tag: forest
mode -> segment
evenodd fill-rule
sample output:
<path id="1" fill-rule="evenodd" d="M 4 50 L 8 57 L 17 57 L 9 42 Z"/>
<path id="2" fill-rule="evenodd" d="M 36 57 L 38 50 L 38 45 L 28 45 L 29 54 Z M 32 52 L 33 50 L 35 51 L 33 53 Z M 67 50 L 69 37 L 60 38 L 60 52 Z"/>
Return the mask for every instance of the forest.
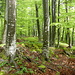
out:
<path id="1" fill-rule="evenodd" d="M 75 75 L 75 0 L 0 0 L 0 75 Z"/>

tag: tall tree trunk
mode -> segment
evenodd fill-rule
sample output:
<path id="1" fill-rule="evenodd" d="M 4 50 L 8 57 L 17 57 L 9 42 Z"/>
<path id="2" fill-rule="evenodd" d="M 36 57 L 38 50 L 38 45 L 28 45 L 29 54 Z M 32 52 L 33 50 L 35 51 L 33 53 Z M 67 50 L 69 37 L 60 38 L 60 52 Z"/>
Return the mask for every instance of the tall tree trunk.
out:
<path id="1" fill-rule="evenodd" d="M 70 33 L 70 28 L 67 28 L 66 39 L 66 43 L 70 44 L 69 45 L 69 48 L 71 46 L 71 42 Z M 67 3 L 68 5 L 67 1 L 69 0 L 65 0 L 65 5 L 66 13 L 68 13 L 68 8 Z M 66 17 L 67 25 L 68 23 L 68 17 Z"/>
<path id="2" fill-rule="evenodd" d="M 5 44 L 6 44 L 6 37 L 7 27 L 7 23 L 8 11 L 8 0 L 5 0 L 5 4 L 6 2 L 5 6 L 7 6 L 5 8 L 4 21 L 4 27 L 3 36 L 2 43 Z"/>
<path id="3" fill-rule="evenodd" d="M 38 6 L 36 2 L 35 5 L 36 11 L 36 15 L 37 21 L 36 19 L 37 24 L 38 34 L 38 40 L 40 41 L 41 40 L 40 29 L 39 18 L 38 10 Z"/>
<path id="4" fill-rule="evenodd" d="M 60 17 L 60 0 L 58 2 L 58 22 L 60 22 L 59 15 Z M 60 26 L 58 26 L 58 42 L 57 46 L 59 47 L 60 37 Z"/>
<path id="5" fill-rule="evenodd" d="M 9 63 L 11 63 L 15 64 L 14 59 L 16 51 L 16 0 L 5 0 L 7 1 L 6 4 L 7 5 L 9 6 L 7 7 L 8 11 L 7 16 L 8 14 L 7 21 L 7 28 L 6 41 L 6 50 L 5 48 L 6 52 L 6 53 L 9 58 Z M 15 66 L 16 68 L 16 65 Z"/>
<path id="6" fill-rule="evenodd" d="M 68 43 L 68 39 L 69 31 L 68 33 L 69 28 L 67 28 L 66 33 L 66 38 L 65 36 L 66 43 Z M 67 1 L 68 0 L 65 0 L 65 8 L 67 14 L 68 12 Z M 68 17 L 66 17 L 66 20 L 68 24 Z"/>
<path id="7" fill-rule="evenodd" d="M 30 38 L 30 26 L 28 24 L 28 35 Z"/>
<path id="8" fill-rule="evenodd" d="M 51 46 L 52 40 L 51 36 L 52 32 L 52 27 L 50 24 L 49 29 L 49 46 Z M 51 9 L 50 4 L 50 0 L 49 1 L 49 11 L 50 23 L 51 24 Z"/>
<path id="9" fill-rule="evenodd" d="M 49 11 L 48 0 L 43 0 L 43 8 L 44 20 L 44 24 L 43 37 L 43 54 L 46 59 L 50 58 L 49 57 L 49 49 L 48 51 L 49 43 L 49 23 L 50 25 L 49 20 Z"/>
<path id="10" fill-rule="evenodd" d="M 74 28 L 73 26 L 72 33 L 72 47 L 74 44 Z"/>
<path id="11" fill-rule="evenodd" d="M 56 21 L 56 0 L 52 0 L 52 23 L 55 23 Z M 56 30 L 56 26 L 54 24 L 52 27 L 52 35 L 51 39 L 52 37 L 52 42 L 51 46 L 55 46 L 55 42 Z"/>
<path id="12" fill-rule="evenodd" d="M 63 27 L 62 35 L 61 40 L 62 41 L 64 41 L 64 37 L 65 31 L 65 27 Z"/>

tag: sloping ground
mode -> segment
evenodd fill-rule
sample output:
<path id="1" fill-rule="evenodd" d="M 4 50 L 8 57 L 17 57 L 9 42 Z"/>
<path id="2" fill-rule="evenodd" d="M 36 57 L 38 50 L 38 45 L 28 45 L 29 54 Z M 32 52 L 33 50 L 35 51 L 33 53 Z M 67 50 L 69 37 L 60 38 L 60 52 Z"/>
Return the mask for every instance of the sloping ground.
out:
<path id="1" fill-rule="evenodd" d="M 31 50 L 31 48 L 32 46 L 28 48 L 29 47 L 27 47 L 22 44 L 18 44 L 17 47 L 18 48 L 16 58 L 14 59 L 17 64 L 18 68 L 17 68 L 18 70 L 15 69 L 14 65 L 11 66 L 10 64 L 6 63 L 1 66 L 0 67 L 0 72 L 1 70 L 0 75 L 75 75 L 75 58 L 71 58 L 69 57 L 65 54 L 63 49 L 54 49 L 54 52 L 51 56 L 49 61 L 45 61 L 43 57 L 42 58 L 41 53 L 37 52 L 39 51 Z M 1 59 L 3 63 L 6 62 L 2 59 Z"/>

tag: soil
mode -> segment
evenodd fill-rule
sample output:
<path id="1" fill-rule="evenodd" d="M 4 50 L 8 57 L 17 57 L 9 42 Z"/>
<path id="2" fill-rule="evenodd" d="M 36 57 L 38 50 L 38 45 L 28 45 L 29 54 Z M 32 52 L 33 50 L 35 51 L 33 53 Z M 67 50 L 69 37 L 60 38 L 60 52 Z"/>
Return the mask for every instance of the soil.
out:
<path id="1" fill-rule="evenodd" d="M 23 46 L 19 44 L 19 45 L 16 46 L 20 48 L 18 49 L 21 50 L 18 54 L 19 56 L 18 57 L 19 61 L 18 59 L 16 62 L 18 65 L 18 69 L 21 70 L 22 70 L 21 66 L 26 67 L 29 72 L 29 68 L 30 69 L 35 73 L 28 73 L 25 71 L 21 74 L 15 74 L 17 71 L 14 66 L 13 69 L 7 72 L 6 70 L 6 66 L 7 68 L 10 66 L 4 65 L 4 66 L 0 68 L 0 71 L 5 71 L 6 72 L 5 75 L 75 75 L 75 58 L 71 58 L 64 53 L 63 54 L 64 50 L 62 49 L 56 49 L 54 50 L 54 54 L 50 57 L 48 61 L 45 61 L 42 56 L 41 53 L 34 51 L 30 51 L 30 49 L 26 47 L 23 47 Z M 22 64 L 18 64 L 19 63 L 17 62 L 22 62 Z M 45 67 L 38 67 L 40 66 L 44 65 L 43 66 Z M 20 54 L 21 51 L 22 54 Z"/>

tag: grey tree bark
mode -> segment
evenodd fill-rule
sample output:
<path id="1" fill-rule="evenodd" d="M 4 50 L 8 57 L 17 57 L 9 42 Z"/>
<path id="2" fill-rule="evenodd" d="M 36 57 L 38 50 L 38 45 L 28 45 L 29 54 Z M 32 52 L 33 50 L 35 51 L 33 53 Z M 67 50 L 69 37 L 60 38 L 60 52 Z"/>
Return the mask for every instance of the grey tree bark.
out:
<path id="1" fill-rule="evenodd" d="M 44 20 L 44 24 L 43 37 L 43 55 L 45 58 L 46 59 L 50 58 L 49 57 L 49 49 L 48 51 L 49 45 L 49 26 L 50 22 L 49 19 L 50 21 L 49 16 L 49 11 L 48 0 L 43 0 L 43 10 Z"/>
<path id="2" fill-rule="evenodd" d="M 52 31 L 52 27 L 50 24 L 49 29 L 49 46 L 51 46 L 52 41 L 52 37 L 51 39 L 52 35 L 51 37 Z M 51 24 L 51 17 L 52 19 L 51 14 L 51 5 L 50 7 L 51 2 L 50 1 L 52 0 L 49 0 L 49 11 L 50 23 Z"/>
<path id="3" fill-rule="evenodd" d="M 15 64 L 14 60 L 15 55 L 16 51 L 16 0 L 5 0 L 7 1 L 6 4 L 7 6 L 8 4 L 7 8 L 8 12 L 7 10 L 7 16 L 8 14 L 7 19 L 7 26 L 6 39 L 6 50 L 5 48 L 6 54 L 9 58 L 9 63 L 11 63 Z M 17 65 L 15 65 L 15 66 L 16 66 Z"/>
<path id="4" fill-rule="evenodd" d="M 52 0 L 52 23 L 55 23 L 56 21 L 56 0 Z M 51 47 L 52 45 L 54 47 L 55 46 L 55 42 L 56 30 L 56 26 L 54 24 L 52 27 L 51 39 L 52 39 Z"/>

